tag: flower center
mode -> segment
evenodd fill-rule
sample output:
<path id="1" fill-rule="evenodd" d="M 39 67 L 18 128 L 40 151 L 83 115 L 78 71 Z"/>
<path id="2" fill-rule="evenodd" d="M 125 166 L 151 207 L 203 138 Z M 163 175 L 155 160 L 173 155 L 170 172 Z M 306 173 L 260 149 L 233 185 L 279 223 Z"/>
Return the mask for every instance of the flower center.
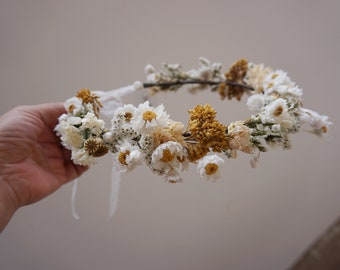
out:
<path id="1" fill-rule="evenodd" d="M 279 75 L 280 74 L 275 73 L 270 77 L 273 79 L 277 78 Z"/>
<path id="2" fill-rule="evenodd" d="M 151 122 L 154 118 L 155 120 L 157 116 L 156 113 L 155 113 L 151 111 L 145 111 L 143 114 L 143 120 Z"/>
<path id="3" fill-rule="evenodd" d="M 86 141 L 84 145 L 84 149 L 90 153 L 88 154 L 93 154 L 98 148 L 99 144 L 98 143 L 95 139 L 90 139 L 86 140 Z"/>
<path id="4" fill-rule="evenodd" d="M 171 153 L 172 152 L 168 149 L 164 149 L 166 150 L 163 150 L 163 155 L 161 159 L 159 159 L 163 162 L 168 162 L 172 161 L 175 157 L 175 155 Z"/>
<path id="5" fill-rule="evenodd" d="M 205 171 L 207 175 L 211 175 L 215 173 L 216 173 L 216 172 L 218 169 L 218 165 L 214 163 L 208 163 L 205 167 Z"/>
<path id="6" fill-rule="evenodd" d="M 68 112 L 72 113 L 75 108 L 75 106 L 76 105 L 72 104 L 68 107 Z"/>
<path id="7" fill-rule="evenodd" d="M 274 116 L 276 117 L 280 116 L 283 112 L 283 107 L 282 106 L 278 106 L 275 110 L 274 112 Z"/>
<path id="8" fill-rule="evenodd" d="M 105 144 L 101 139 L 88 139 L 85 143 L 84 145 L 84 149 L 89 152 L 89 154 L 95 157 L 99 157 L 104 155 L 108 152 L 108 148 Z"/>
<path id="9" fill-rule="evenodd" d="M 126 112 L 124 116 L 124 117 L 127 122 L 131 122 L 130 121 L 133 116 L 131 112 Z"/>
<path id="10" fill-rule="evenodd" d="M 127 150 L 124 152 L 120 152 L 118 156 L 118 160 L 121 164 L 126 165 L 128 165 L 126 161 L 126 157 L 131 153 L 129 152 L 131 151 Z"/>

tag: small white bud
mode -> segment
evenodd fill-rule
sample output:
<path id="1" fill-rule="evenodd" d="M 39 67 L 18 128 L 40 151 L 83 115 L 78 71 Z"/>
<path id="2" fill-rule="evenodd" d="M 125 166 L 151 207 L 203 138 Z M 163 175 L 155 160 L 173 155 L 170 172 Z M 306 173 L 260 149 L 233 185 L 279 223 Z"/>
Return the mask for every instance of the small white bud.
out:
<path id="1" fill-rule="evenodd" d="M 155 69 L 151 64 L 147 64 L 149 65 L 146 65 L 144 71 L 146 75 L 150 74 L 155 73 Z"/>
<path id="2" fill-rule="evenodd" d="M 140 90 L 144 88 L 143 83 L 142 83 L 139 81 L 135 81 L 133 84 L 133 85 L 135 89 L 136 90 Z"/>
<path id="3" fill-rule="evenodd" d="M 113 134 L 111 132 L 107 132 L 103 134 L 103 140 L 107 143 L 111 143 L 113 140 Z"/>

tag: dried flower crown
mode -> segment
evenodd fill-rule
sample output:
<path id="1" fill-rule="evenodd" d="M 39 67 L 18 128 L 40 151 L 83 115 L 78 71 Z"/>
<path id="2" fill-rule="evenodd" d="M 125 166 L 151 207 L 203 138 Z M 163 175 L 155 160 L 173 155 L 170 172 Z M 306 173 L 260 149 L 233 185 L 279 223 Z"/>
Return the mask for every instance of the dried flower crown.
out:
<path id="1" fill-rule="evenodd" d="M 93 165 L 97 158 L 111 152 L 114 158 L 114 168 L 119 172 L 129 171 L 144 162 L 153 172 L 164 176 L 167 182 L 174 183 L 183 181 L 178 171 L 188 168 L 189 163 L 195 163 L 201 178 L 215 180 L 219 176 L 221 165 L 225 162 L 222 157 L 235 158 L 238 151 L 254 155 L 251 162 L 254 167 L 260 152 L 267 151 L 268 146 L 280 146 L 284 149 L 289 149 L 291 145 L 289 135 L 300 131 L 304 124 L 311 126 L 310 131 L 318 135 L 325 135 L 331 124 L 327 117 L 302 106 L 302 90 L 288 76 L 283 70 L 274 70 L 261 64 L 254 64 L 242 59 L 234 63 L 226 73 L 222 73 L 222 64 L 212 63 L 204 58 L 200 58 L 200 68 L 184 71 L 179 64 L 164 64 L 164 69 L 158 72 L 150 65 L 145 66 L 146 83 L 136 82 L 132 85 L 120 89 L 104 92 L 82 89 L 72 98 L 64 102 L 67 113 L 60 116 L 56 131 L 60 135 L 63 146 L 71 150 L 73 163 L 83 165 Z M 209 104 L 197 106 L 189 111 L 189 119 L 187 125 L 170 119 L 162 104 L 153 108 L 148 100 L 137 107 L 131 104 L 123 104 L 122 97 L 139 89 L 150 88 L 153 94 L 165 91 L 175 91 L 184 86 L 193 92 L 207 89 L 217 93 L 223 98 L 240 100 L 244 93 L 248 94 L 247 105 L 252 114 L 248 119 L 234 122 L 225 125 L 216 120 L 216 112 Z M 110 117 L 112 126 L 107 128 L 100 115 Z"/>

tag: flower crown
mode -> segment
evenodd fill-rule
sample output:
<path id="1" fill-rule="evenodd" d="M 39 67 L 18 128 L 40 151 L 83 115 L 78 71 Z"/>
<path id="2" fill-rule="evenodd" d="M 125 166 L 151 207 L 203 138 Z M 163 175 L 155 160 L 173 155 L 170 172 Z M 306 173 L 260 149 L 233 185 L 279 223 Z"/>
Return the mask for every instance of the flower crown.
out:
<path id="1" fill-rule="evenodd" d="M 260 152 L 265 152 L 269 146 L 278 146 L 288 150 L 291 145 L 289 135 L 300 131 L 302 126 L 306 124 L 311 127 L 310 131 L 317 135 L 325 135 L 331 124 L 327 117 L 302 106 L 302 90 L 281 70 L 274 70 L 261 64 L 253 64 L 244 59 L 238 60 L 224 74 L 221 64 L 211 62 L 205 58 L 200 58 L 200 68 L 184 71 L 179 64 L 164 64 L 164 69 L 158 72 L 151 64 L 145 67 L 146 83 L 136 82 L 129 86 L 105 92 L 82 89 L 72 98 L 64 102 L 67 113 L 60 116 L 56 130 L 61 139 L 62 145 L 71 151 L 74 164 L 87 165 L 95 164 L 97 158 L 109 153 L 113 153 L 115 170 L 122 172 L 129 171 L 144 162 L 155 173 L 164 176 L 167 182 L 174 183 L 183 181 L 178 171 L 187 169 L 190 162 L 196 164 L 201 178 L 214 180 L 218 178 L 221 166 L 224 162 L 223 156 L 229 158 L 236 158 L 237 151 L 254 155 L 250 163 L 255 166 Z M 186 125 L 171 119 L 162 104 L 154 107 L 147 101 L 137 106 L 130 104 L 123 104 L 122 97 L 140 89 L 150 88 L 152 94 L 167 91 L 175 91 L 185 86 L 192 92 L 208 89 L 218 93 L 222 99 L 240 99 L 246 92 L 248 96 L 247 105 L 252 114 L 248 119 L 225 124 L 220 123 L 216 118 L 216 112 L 210 104 L 198 105 L 189 111 L 189 118 Z M 105 127 L 105 122 L 99 117 L 102 115 L 111 118 L 112 127 Z"/>

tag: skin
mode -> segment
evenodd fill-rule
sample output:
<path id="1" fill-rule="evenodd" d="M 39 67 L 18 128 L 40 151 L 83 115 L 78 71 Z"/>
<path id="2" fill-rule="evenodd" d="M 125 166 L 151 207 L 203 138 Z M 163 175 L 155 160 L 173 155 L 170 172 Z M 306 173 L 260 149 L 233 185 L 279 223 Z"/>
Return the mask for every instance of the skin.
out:
<path id="1" fill-rule="evenodd" d="M 54 128 L 57 123 L 57 118 L 66 111 L 65 110 L 62 103 L 51 103 L 32 106 L 22 106 L 14 108 L 0 117 L 0 232 L 4 229 L 15 212 L 22 206 L 34 203 L 40 200 L 54 192 L 64 184 L 78 177 L 87 170 L 86 166 L 74 165 L 70 157 L 70 152 L 61 146 L 59 138 L 54 131 Z"/>

